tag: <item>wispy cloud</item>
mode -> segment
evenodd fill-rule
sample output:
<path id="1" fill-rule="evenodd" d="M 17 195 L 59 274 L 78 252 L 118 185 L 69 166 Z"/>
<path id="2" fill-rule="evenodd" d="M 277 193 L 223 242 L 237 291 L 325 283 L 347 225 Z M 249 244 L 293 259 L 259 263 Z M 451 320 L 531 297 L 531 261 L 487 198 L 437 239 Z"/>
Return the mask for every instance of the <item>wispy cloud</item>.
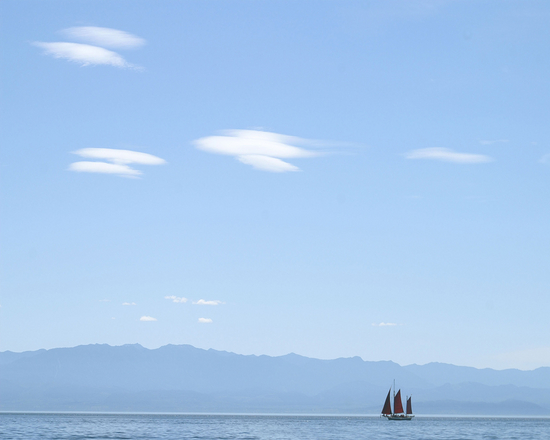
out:
<path id="1" fill-rule="evenodd" d="M 106 65 L 121 68 L 127 68 L 142 69 L 128 62 L 118 53 L 105 48 L 115 48 L 130 49 L 139 47 L 145 44 L 145 40 L 136 36 L 120 30 L 100 27 L 87 26 L 85 27 L 74 27 L 62 30 L 61 33 L 70 39 L 80 41 L 85 43 L 66 42 L 68 41 L 56 42 L 33 42 L 34 45 L 43 49 L 43 53 L 58 59 L 64 59 L 85 66 Z"/>
<path id="2" fill-rule="evenodd" d="M 545 154 L 547 155 L 542 156 L 539 162 L 545 164 L 549 163 L 550 165 L 550 154 Z"/>
<path id="3" fill-rule="evenodd" d="M 175 303 L 184 303 L 188 301 L 188 299 L 183 297 L 178 297 L 173 295 L 171 296 L 166 296 L 163 298 L 170 300 L 171 300 Z"/>
<path id="4" fill-rule="evenodd" d="M 34 45 L 43 49 L 44 54 L 52 56 L 59 59 L 65 59 L 69 61 L 74 62 L 82 66 L 103 65 L 108 65 L 121 68 L 129 68 L 136 67 L 126 61 L 122 56 L 117 53 L 101 47 L 85 44 L 66 42 L 33 42 Z"/>
<path id="5" fill-rule="evenodd" d="M 208 300 L 201 299 L 193 303 L 193 304 L 200 305 L 216 305 L 223 304 L 222 301 L 218 300 Z"/>
<path id="6" fill-rule="evenodd" d="M 444 148 L 425 148 L 411 151 L 405 154 L 406 159 L 427 159 L 451 162 L 462 164 L 472 164 L 490 162 L 494 160 L 491 157 L 479 154 L 465 153 L 456 152 L 450 149 Z"/>
<path id="7" fill-rule="evenodd" d="M 121 304 L 124 306 L 136 306 L 136 303 L 134 302 L 125 302 Z"/>
<path id="8" fill-rule="evenodd" d="M 125 177 L 135 177 L 140 176 L 143 172 L 131 168 L 128 164 L 157 165 L 166 164 L 165 160 L 153 155 L 145 153 L 128 150 L 124 150 L 101 148 L 86 148 L 78 150 L 73 153 L 85 158 L 106 160 L 109 162 L 104 162 L 98 161 L 94 162 L 90 161 L 81 161 L 72 163 L 69 167 L 69 171 L 111 174 L 113 174 Z"/>
<path id="9" fill-rule="evenodd" d="M 393 323 L 388 323 L 382 322 L 380 323 L 372 323 L 372 326 L 384 327 L 385 326 L 396 326 L 399 324 Z"/>
<path id="10" fill-rule="evenodd" d="M 280 172 L 299 171 L 299 168 L 289 163 L 285 162 L 280 159 L 275 158 L 267 156 L 257 155 L 244 155 L 236 157 L 239 161 L 247 165 L 251 165 L 253 168 L 264 171 L 275 172 Z"/>
<path id="11" fill-rule="evenodd" d="M 125 177 L 136 177 L 142 174 L 142 171 L 135 170 L 126 165 L 111 164 L 104 162 L 98 162 L 81 161 L 70 164 L 68 170 L 76 172 L 101 173 L 106 174 L 113 174 Z"/>
<path id="12" fill-rule="evenodd" d="M 226 130 L 220 135 L 201 138 L 193 142 L 196 148 L 210 153 L 233 156 L 243 163 L 262 171 L 279 172 L 299 171 L 299 168 L 280 159 L 310 158 L 318 156 L 322 153 L 295 146 L 300 145 L 319 146 L 318 142 L 287 135 L 255 130 Z"/>
<path id="13" fill-rule="evenodd" d="M 99 300 L 99 302 L 109 302 L 112 300 L 106 299 L 103 299 Z"/>
<path id="14" fill-rule="evenodd" d="M 213 322 L 212 319 L 208 318 L 199 318 L 198 321 L 200 323 L 211 323 Z"/>
<path id="15" fill-rule="evenodd" d="M 490 145 L 498 143 L 507 143 L 510 141 L 506 139 L 499 139 L 497 140 L 479 140 L 480 144 L 485 145 Z"/>
<path id="16" fill-rule="evenodd" d="M 144 322 L 148 322 L 157 321 L 157 319 L 153 317 L 149 316 L 142 316 L 139 320 Z"/>
<path id="17" fill-rule="evenodd" d="M 138 37 L 127 32 L 115 29 L 109 28 L 89 26 L 85 26 L 81 27 L 73 27 L 62 30 L 61 33 L 71 39 L 104 47 L 112 48 L 131 49 L 143 46 L 147 42 L 142 38 Z"/>
<path id="18" fill-rule="evenodd" d="M 73 153 L 82 157 L 92 159 L 103 159 L 118 164 L 134 164 L 157 165 L 166 164 L 165 160 L 150 154 L 146 153 L 129 150 L 112 149 L 102 148 L 85 148 L 76 151 Z"/>

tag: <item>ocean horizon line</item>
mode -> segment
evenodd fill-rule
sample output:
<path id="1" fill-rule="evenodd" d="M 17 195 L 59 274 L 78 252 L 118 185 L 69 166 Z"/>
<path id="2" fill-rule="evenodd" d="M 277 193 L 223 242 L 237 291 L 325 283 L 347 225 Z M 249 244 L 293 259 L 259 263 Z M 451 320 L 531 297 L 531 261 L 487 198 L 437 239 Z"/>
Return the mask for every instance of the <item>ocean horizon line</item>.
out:
<path id="1" fill-rule="evenodd" d="M 325 417 L 342 418 L 379 418 L 383 420 L 380 414 L 338 413 L 264 413 L 198 412 L 137 412 L 133 411 L 129 412 L 111 411 L 0 411 L 0 415 L 22 415 L 26 414 L 33 415 L 118 415 L 138 416 L 140 415 L 161 416 L 202 416 L 231 417 L 310 417 L 321 418 Z M 550 415 L 536 415 L 532 416 L 526 415 L 483 415 L 435 414 L 415 414 L 415 419 L 497 419 L 518 420 L 525 419 L 527 420 L 550 419 Z"/>

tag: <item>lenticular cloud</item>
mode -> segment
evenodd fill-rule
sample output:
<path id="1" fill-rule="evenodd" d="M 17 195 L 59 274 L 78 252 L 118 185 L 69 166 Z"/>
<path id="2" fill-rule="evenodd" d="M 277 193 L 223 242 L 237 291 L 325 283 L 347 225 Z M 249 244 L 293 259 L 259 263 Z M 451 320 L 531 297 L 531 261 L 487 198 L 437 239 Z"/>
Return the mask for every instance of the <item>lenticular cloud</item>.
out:
<path id="1" fill-rule="evenodd" d="M 113 174 L 121 176 L 132 177 L 138 176 L 142 174 L 140 171 L 133 169 L 126 165 L 110 164 L 112 163 L 100 162 L 81 161 L 70 164 L 69 169 L 70 171 L 81 172 L 98 173 L 109 174 Z"/>
<path id="2" fill-rule="evenodd" d="M 112 48 L 130 49 L 139 47 L 145 45 L 145 40 L 144 39 L 120 30 L 109 28 L 89 26 L 83 26 L 81 27 L 73 27 L 65 29 L 61 33 L 72 39 L 86 43 Z"/>
<path id="3" fill-rule="evenodd" d="M 109 65 L 121 68 L 134 67 L 126 62 L 122 56 L 115 52 L 96 46 L 85 44 L 65 42 L 35 42 L 34 45 L 43 49 L 44 54 L 74 62 L 82 66 L 99 65 Z"/>
<path id="4" fill-rule="evenodd" d="M 408 159 L 427 159 L 451 162 L 462 164 L 473 164 L 491 162 L 493 159 L 489 156 L 478 154 L 456 152 L 447 148 L 440 148 L 436 147 L 434 148 L 429 148 L 419 149 L 408 152 L 405 156 Z"/>
<path id="5" fill-rule="evenodd" d="M 139 47 L 145 44 L 145 40 L 136 36 L 120 30 L 107 28 L 88 26 L 83 27 L 74 27 L 63 30 L 61 33 L 73 40 L 81 41 L 79 43 L 62 41 L 63 42 L 33 42 L 34 45 L 43 49 L 44 54 L 60 59 L 65 59 L 83 66 L 106 65 L 121 68 L 140 68 L 129 63 L 118 53 L 105 48 L 113 48 L 130 49 Z"/>
<path id="6" fill-rule="evenodd" d="M 131 164 L 152 165 L 158 165 L 165 164 L 166 160 L 150 154 L 128 150 L 124 150 L 100 148 L 86 148 L 75 151 L 74 153 L 84 158 L 91 159 L 101 159 L 104 161 L 81 161 L 72 163 L 69 167 L 69 171 L 94 173 L 113 174 L 125 177 L 137 177 L 143 173 L 128 166 Z"/>
<path id="7" fill-rule="evenodd" d="M 75 151 L 77 152 L 74 153 L 86 158 L 97 159 L 104 159 L 117 164 L 130 164 L 134 163 L 136 164 L 155 165 L 166 164 L 165 160 L 147 153 L 138 152 L 130 150 L 99 148 L 86 148 Z"/>
<path id="8" fill-rule="evenodd" d="M 195 147 L 203 151 L 216 154 L 233 156 L 242 163 L 249 165 L 258 170 L 273 172 L 279 172 L 300 171 L 298 167 L 281 159 L 312 158 L 322 154 L 295 145 L 310 145 L 314 143 L 309 140 L 275 133 L 253 130 L 227 130 L 220 135 L 204 137 L 194 141 Z"/>
<path id="9" fill-rule="evenodd" d="M 280 172 L 297 171 L 301 170 L 297 167 L 280 159 L 263 155 L 240 155 L 236 157 L 239 161 L 245 164 L 250 165 L 254 168 L 259 170 L 273 172 Z"/>

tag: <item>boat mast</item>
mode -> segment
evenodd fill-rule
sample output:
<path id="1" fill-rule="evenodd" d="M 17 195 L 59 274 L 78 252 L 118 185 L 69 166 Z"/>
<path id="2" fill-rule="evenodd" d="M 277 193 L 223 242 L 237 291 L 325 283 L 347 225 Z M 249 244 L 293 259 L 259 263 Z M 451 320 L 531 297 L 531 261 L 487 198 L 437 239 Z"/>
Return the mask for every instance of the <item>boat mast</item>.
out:
<path id="1" fill-rule="evenodd" d="M 394 378 L 393 385 L 393 401 L 394 405 L 393 407 L 392 416 L 395 412 L 395 380 Z"/>

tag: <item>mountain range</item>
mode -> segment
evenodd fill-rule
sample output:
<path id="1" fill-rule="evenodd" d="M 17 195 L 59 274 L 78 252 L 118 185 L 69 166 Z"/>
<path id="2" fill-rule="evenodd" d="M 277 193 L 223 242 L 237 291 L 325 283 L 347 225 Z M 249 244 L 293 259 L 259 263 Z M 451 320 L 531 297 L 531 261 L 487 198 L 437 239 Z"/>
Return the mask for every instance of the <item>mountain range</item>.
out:
<path id="1" fill-rule="evenodd" d="M 196 348 L 189 345 L 169 345 L 151 350 L 138 344 L 118 346 L 91 345 L 16 353 L 8 351 L 0 353 L 0 411 L 88 411 L 282 413 L 331 413 L 378 414 L 394 378 L 404 394 L 413 396 L 413 409 L 416 414 L 529 415 L 550 415 L 550 367 L 542 367 L 532 371 L 480 369 L 438 363 L 402 366 L 390 361 L 365 361 L 358 357 L 323 360 L 292 354 L 277 357 L 248 355 Z"/>

